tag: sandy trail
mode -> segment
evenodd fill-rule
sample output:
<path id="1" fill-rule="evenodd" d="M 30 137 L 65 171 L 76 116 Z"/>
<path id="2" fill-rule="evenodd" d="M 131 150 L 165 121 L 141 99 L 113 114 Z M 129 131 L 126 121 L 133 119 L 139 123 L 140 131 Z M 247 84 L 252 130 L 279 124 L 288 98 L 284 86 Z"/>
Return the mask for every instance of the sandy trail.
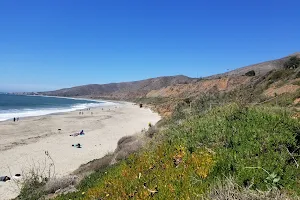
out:
<path id="1" fill-rule="evenodd" d="M 155 124 L 160 118 L 160 116 L 148 109 L 140 108 L 129 103 L 123 103 L 112 106 L 93 108 L 89 111 L 83 111 L 85 115 L 79 115 L 79 111 L 35 117 L 25 118 L 15 123 L 11 121 L 0 122 L 0 176 L 20 173 L 29 169 L 33 166 L 42 168 L 45 164 L 45 151 L 48 151 L 55 163 L 55 171 L 57 176 L 61 176 L 66 175 L 78 168 L 80 165 L 97 158 L 103 157 L 107 153 L 114 151 L 117 145 L 117 141 L 123 136 L 130 135 L 140 132 L 143 128 L 147 128 L 149 122 Z M 19 191 L 14 182 L 10 181 L 8 182 L 0 182 L 0 199 L 10 199 L 16 197 Z M 86 132 L 84 136 L 73 137 L 68 135 L 82 131 Z M 79 149 L 71 146 L 76 143 L 80 143 L 83 147 Z"/>

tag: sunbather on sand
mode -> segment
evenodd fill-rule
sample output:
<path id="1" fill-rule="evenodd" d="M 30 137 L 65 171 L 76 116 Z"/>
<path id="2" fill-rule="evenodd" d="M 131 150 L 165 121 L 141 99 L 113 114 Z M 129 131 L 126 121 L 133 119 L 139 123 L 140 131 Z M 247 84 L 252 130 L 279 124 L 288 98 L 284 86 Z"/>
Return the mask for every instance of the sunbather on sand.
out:
<path id="1" fill-rule="evenodd" d="M 70 135 L 70 136 L 74 136 L 75 137 L 79 135 L 85 135 L 84 131 L 83 130 L 79 133 L 75 133 Z"/>
<path id="2" fill-rule="evenodd" d="M 81 133 L 73 133 L 75 134 L 71 134 L 70 136 L 74 136 L 75 137 L 79 135 Z"/>
<path id="3" fill-rule="evenodd" d="M 10 177 L 6 176 L 1 176 L 0 178 L 0 182 L 1 181 L 5 182 L 10 180 Z"/>
<path id="4" fill-rule="evenodd" d="M 76 144 L 72 144 L 73 147 L 80 148 L 82 147 L 80 143 Z"/>

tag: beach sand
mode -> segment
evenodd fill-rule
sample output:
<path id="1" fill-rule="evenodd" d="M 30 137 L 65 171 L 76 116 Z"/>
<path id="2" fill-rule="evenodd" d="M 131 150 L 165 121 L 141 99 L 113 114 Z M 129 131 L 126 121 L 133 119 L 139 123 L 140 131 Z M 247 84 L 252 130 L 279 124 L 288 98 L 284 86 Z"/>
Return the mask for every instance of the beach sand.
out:
<path id="1" fill-rule="evenodd" d="M 143 129 L 147 127 L 149 122 L 154 124 L 161 119 L 159 115 L 146 108 L 141 108 L 131 103 L 122 103 L 111 106 L 93 108 L 89 111 L 85 110 L 83 115 L 79 115 L 79 111 L 27 118 L 21 119 L 17 122 L 10 121 L 0 122 L 0 176 L 8 176 L 28 171 L 31 167 L 40 168 L 44 168 L 45 164 L 45 159 L 49 164 L 44 151 L 48 151 L 55 164 L 55 173 L 57 177 L 67 175 L 76 169 L 82 164 L 86 163 L 94 159 L 103 157 L 106 154 L 115 150 L 118 141 L 121 137 L 138 133 Z M 16 197 L 19 191 L 17 185 L 12 181 L 0 182 L 0 199 L 10 199 Z M 69 135 L 80 131 L 84 129 L 85 135 L 74 137 Z M 83 148 L 76 148 L 71 146 L 79 142 Z"/>

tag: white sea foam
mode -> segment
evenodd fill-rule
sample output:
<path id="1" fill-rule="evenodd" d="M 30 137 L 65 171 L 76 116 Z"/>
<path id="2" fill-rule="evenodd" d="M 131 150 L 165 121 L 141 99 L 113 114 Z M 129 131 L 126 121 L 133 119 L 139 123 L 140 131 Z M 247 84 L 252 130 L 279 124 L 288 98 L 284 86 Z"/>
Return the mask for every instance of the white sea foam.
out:
<path id="1" fill-rule="evenodd" d="M 34 109 L 19 109 L 21 110 L 16 109 L 12 109 L 8 110 L 0 111 L 0 121 L 3 121 L 15 118 L 31 117 L 35 116 L 39 116 L 57 113 L 69 112 L 79 110 L 96 107 L 105 106 L 115 105 L 116 104 L 112 102 L 98 101 L 93 101 L 93 103 L 89 103 L 75 104 L 75 105 L 71 107 L 58 108 L 54 108 Z"/>

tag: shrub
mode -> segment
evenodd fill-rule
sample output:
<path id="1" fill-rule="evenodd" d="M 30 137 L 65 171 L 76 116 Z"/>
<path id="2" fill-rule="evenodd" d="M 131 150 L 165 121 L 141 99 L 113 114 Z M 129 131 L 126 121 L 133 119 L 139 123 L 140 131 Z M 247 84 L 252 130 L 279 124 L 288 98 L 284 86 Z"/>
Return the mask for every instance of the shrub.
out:
<path id="1" fill-rule="evenodd" d="M 23 180 L 20 193 L 18 197 L 19 199 L 26 200 L 38 199 L 43 195 L 45 194 L 43 190 L 43 186 L 46 184 L 47 180 L 47 178 L 37 170 L 36 169 L 32 169 L 28 174 L 24 175 L 23 176 L 24 180 Z"/>
<path id="2" fill-rule="evenodd" d="M 274 71 L 268 76 L 269 84 L 273 83 L 279 80 L 288 79 L 292 74 L 293 76 L 294 72 L 293 70 L 281 69 L 280 70 L 276 70 Z"/>
<path id="3" fill-rule="evenodd" d="M 295 56 L 291 57 L 286 63 L 285 61 L 284 67 L 287 69 L 295 69 L 299 67 L 300 65 L 300 58 L 296 57 L 298 56 Z"/>
<path id="4" fill-rule="evenodd" d="M 48 181 L 55 178 L 55 167 L 54 162 L 48 151 L 45 151 L 45 155 L 46 157 L 44 166 L 38 165 L 37 167 L 34 162 L 33 165 L 27 173 L 27 171 L 23 172 L 22 177 L 23 178 L 21 182 L 21 190 L 18 199 L 27 200 L 38 199 L 45 194 L 44 187 Z"/>
<path id="5" fill-rule="evenodd" d="M 246 73 L 244 74 L 247 76 L 255 76 L 255 72 L 256 71 L 253 70 L 249 71 Z"/>
<path id="6" fill-rule="evenodd" d="M 296 76 L 296 78 L 300 78 L 300 72 L 299 70 L 296 74 L 295 78 Z"/>
<path id="7" fill-rule="evenodd" d="M 65 176 L 67 177 L 58 178 L 54 178 L 47 182 L 45 185 L 44 189 L 45 193 L 49 194 L 50 193 L 55 193 L 57 190 L 66 188 L 70 186 L 73 186 L 77 184 L 78 178 L 77 176 Z"/>

